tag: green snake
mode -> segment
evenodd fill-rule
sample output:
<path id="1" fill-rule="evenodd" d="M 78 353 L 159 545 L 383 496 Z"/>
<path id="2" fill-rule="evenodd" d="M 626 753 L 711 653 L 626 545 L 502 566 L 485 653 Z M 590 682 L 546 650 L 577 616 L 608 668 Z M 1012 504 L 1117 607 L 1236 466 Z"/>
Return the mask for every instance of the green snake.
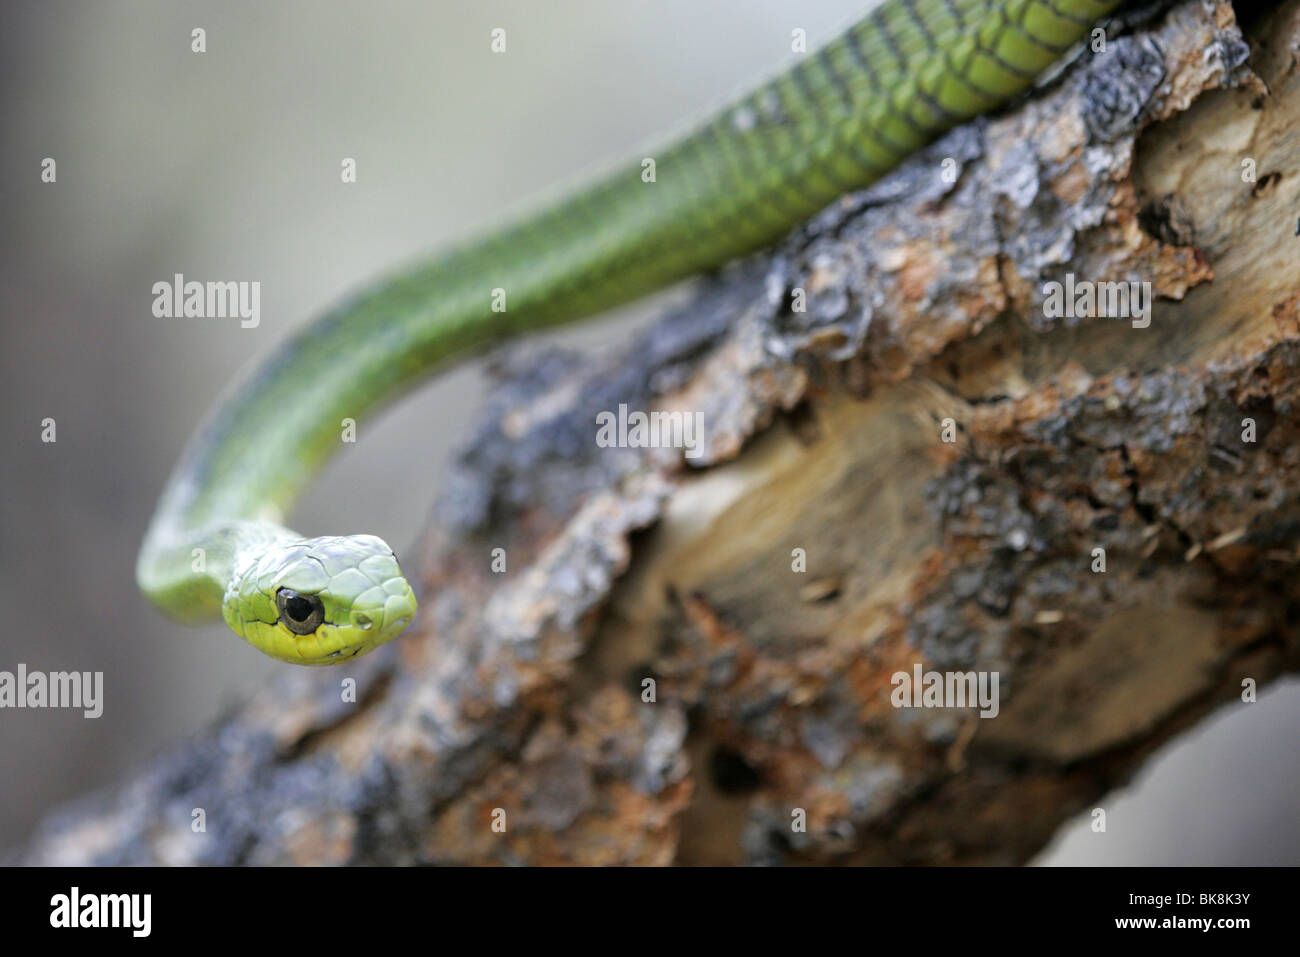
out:
<path id="1" fill-rule="evenodd" d="M 237 635 L 272 657 L 302 665 L 344 662 L 393 638 L 415 617 L 418 603 L 389 545 L 371 534 L 305 538 L 281 524 L 283 514 L 341 440 L 341 423 L 369 413 L 436 367 L 506 338 L 589 316 L 770 244 L 842 194 L 868 186 L 945 130 L 1006 102 L 1080 41 L 1119 0 L 890 0 L 829 43 L 696 128 L 689 136 L 652 155 L 653 169 L 641 158 L 555 205 L 384 281 L 296 332 L 231 389 L 191 440 L 168 481 L 139 554 L 136 576 L 141 590 L 167 613 L 190 622 L 221 617 Z"/>

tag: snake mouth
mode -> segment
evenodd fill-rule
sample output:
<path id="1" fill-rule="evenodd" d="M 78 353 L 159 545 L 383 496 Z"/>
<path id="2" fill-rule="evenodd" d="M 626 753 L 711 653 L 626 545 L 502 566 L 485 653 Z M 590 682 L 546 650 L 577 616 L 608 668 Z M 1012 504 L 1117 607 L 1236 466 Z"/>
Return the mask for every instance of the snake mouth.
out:
<path id="1" fill-rule="evenodd" d="M 334 665 L 346 662 L 370 652 L 385 642 L 378 635 L 366 634 L 356 634 L 329 651 L 318 648 L 313 651 L 310 645 L 306 646 L 298 645 L 298 658 L 288 658 L 302 664 Z"/>
<path id="2" fill-rule="evenodd" d="M 333 628 L 350 627 L 354 632 L 343 646 L 321 655 L 313 661 L 309 658 L 302 658 L 302 662 L 329 665 L 340 664 L 369 653 L 397 636 L 414 620 L 414 614 L 404 612 L 389 622 L 381 609 L 376 609 L 372 612 L 354 612 L 350 619 L 349 626 L 332 626 Z"/>

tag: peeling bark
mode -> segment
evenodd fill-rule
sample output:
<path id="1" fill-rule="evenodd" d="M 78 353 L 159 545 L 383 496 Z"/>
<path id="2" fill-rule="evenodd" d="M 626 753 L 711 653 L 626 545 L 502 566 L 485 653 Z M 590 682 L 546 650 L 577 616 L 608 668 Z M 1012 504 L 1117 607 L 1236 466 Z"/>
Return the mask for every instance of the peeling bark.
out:
<path id="1" fill-rule="evenodd" d="M 337 670 L 290 670 L 240 710 L 115 788 L 50 817 L 24 853 L 30 863 L 375 863 L 1024 862 L 1061 823 L 1129 775 L 1152 750 L 1221 702 L 1300 664 L 1295 570 L 1300 554 L 1300 241 L 1293 236 L 1300 185 L 1300 15 L 1294 2 L 1269 13 L 1248 49 L 1228 4 L 1195 0 L 1110 39 L 1106 53 L 1082 56 L 1012 109 L 956 130 L 871 189 L 842 199 L 770 253 L 724 271 L 622 353 L 597 362 L 525 346 L 495 359 L 496 392 L 440 496 L 422 549 L 423 618 L 395 644 Z M 706 453 L 688 464 L 677 451 L 596 448 L 595 414 L 619 406 L 703 414 Z M 1092 280 L 1149 282 L 1158 298 L 1147 329 L 1122 320 L 1046 318 L 1043 285 L 1069 275 Z M 893 708 L 891 675 L 923 669 L 997 671 L 1003 700 L 994 720 L 963 710 Z M 358 703 L 340 702 L 341 678 L 357 679 Z M 492 549 L 505 548 L 507 572 L 491 573 Z M 191 810 L 202 807 L 208 831 L 191 833 Z M 953 419 L 959 441 L 940 441 L 942 420 Z M 1093 573 L 1094 548 L 1105 549 L 1106 572 Z M 807 572 L 791 571 L 795 549 L 806 552 Z M 807 830 L 791 831 L 794 810 L 806 812 Z"/>

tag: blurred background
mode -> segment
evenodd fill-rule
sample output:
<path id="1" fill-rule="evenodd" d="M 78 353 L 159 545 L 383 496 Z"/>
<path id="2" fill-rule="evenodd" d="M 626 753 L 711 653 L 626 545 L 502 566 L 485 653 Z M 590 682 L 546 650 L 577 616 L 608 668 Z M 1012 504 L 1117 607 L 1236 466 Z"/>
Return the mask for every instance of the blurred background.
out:
<path id="1" fill-rule="evenodd" d="M 818 46 L 860 16 L 871 0 L 439 0 L 435 2 L 177 2 L 171 0 L 8 2 L 0 42 L 4 314 L 0 367 L 3 476 L 0 492 L 0 669 L 104 671 L 103 717 L 85 721 L 79 711 L 0 709 L 0 850 L 19 844 L 46 810 L 117 779 L 153 752 L 205 725 L 280 667 L 217 626 L 181 629 L 156 614 L 135 589 L 132 564 L 153 503 L 181 446 L 215 395 L 242 363 L 357 286 L 469 230 L 490 226 L 528 198 L 571 184 L 672 134 L 787 62 L 796 25 Z M 1257 705 L 1228 707 L 1161 751 L 1133 784 L 1107 799 L 1108 832 L 1093 835 L 1085 817 L 1063 828 L 1040 864 L 1300 864 L 1300 680 L 1265 688 Z M 481 398 L 483 383 L 472 364 L 426 388 L 364 431 L 315 485 L 291 522 L 305 533 L 374 531 L 404 553 L 427 515 L 431 490 Z M 243 330 L 237 321 L 154 319 L 151 286 L 179 272 L 192 279 L 261 281 L 261 326 Z M 643 306 L 559 337 L 587 349 L 614 341 L 649 313 Z M 356 158 L 359 182 L 340 183 L 342 158 Z M 507 54 L 488 50 L 493 27 L 507 29 Z M 57 443 L 40 442 L 41 420 L 57 420 Z M 57 184 L 40 182 L 44 157 L 57 161 Z M 207 30 L 207 53 L 189 50 L 194 27 Z"/>

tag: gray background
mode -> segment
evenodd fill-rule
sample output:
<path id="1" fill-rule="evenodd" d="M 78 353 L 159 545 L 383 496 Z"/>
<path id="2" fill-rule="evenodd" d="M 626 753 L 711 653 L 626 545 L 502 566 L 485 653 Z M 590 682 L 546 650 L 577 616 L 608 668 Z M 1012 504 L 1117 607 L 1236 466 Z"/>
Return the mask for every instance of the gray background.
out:
<path id="1" fill-rule="evenodd" d="M 152 752 L 201 727 L 279 668 L 217 626 L 183 630 L 157 616 L 133 588 L 133 559 L 156 495 L 187 434 L 239 364 L 351 289 L 469 229 L 492 224 L 513 207 L 656 143 L 787 61 L 793 26 L 820 44 L 863 12 L 856 0 L 660 0 L 344 3 L 9 2 L 0 36 L 4 318 L 0 370 L 3 476 L 0 500 L 0 669 L 103 670 L 106 708 L 98 721 L 59 711 L 0 711 L 0 848 L 20 842 L 45 809 L 119 777 Z M 1231 706 L 1164 750 L 1134 785 L 1108 798 L 1109 831 L 1092 835 L 1084 819 L 1065 828 L 1041 859 L 1050 863 L 1300 863 L 1300 785 L 1294 731 L 1300 724 L 1300 681 L 1266 690 L 1256 706 Z M 427 514 L 429 491 L 482 395 L 478 373 L 470 366 L 441 379 L 366 430 L 312 489 L 293 521 L 305 533 L 374 531 L 403 551 Z M 153 319 L 151 286 L 179 271 L 194 278 L 261 281 L 263 325 L 246 331 L 234 321 Z M 563 336 L 588 348 L 618 338 L 645 307 Z M 358 160 L 360 183 L 341 186 L 338 166 L 345 155 Z M 208 29 L 208 53 L 191 54 L 189 33 L 197 25 Z M 489 30 L 508 30 L 508 54 L 489 53 Z M 57 159 L 58 185 L 40 183 L 40 161 Z M 40 421 L 57 419 L 58 443 L 40 443 Z"/>

